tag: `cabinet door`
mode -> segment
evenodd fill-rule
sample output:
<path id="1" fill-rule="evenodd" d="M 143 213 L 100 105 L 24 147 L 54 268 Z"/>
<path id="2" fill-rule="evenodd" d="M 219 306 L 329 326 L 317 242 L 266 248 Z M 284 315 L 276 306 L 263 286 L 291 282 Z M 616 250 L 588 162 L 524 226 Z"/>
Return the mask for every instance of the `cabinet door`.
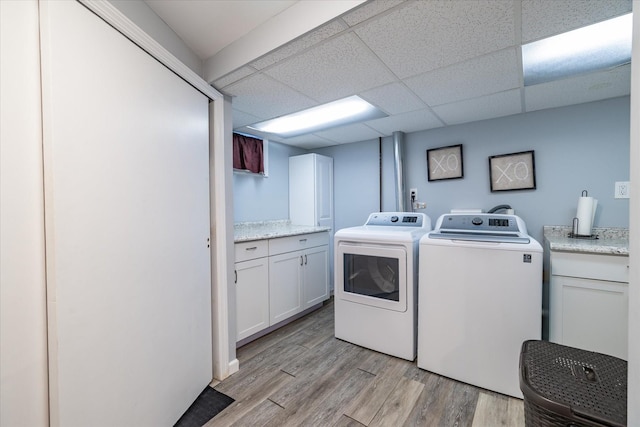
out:
<path id="1" fill-rule="evenodd" d="M 268 270 L 268 258 L 261 258 L 248 261 L 235 263 L 236 285 L 236 328 L 237 332 L 236 341 L 239 341 L 264 329 L 269 326 L 269 293 Z"/>
<path id="2" fill-rule="evenodd" d="M 321 246 L 305 251 L 304 258 L 303 294 L 304 300 L 303 309 L 308 308 L 329 298 L 328 273 L 328 246 Z"/>
<path id="3" fill-rule="evenodd" d="M 270 291 L 269 295 L 270 317 L 270 325 L 273 325 L 301 311 L 302 311 L 302 302 L 301 289 L 303 265 L 304 258 L 302 250 L 269 257 L 269 279 Z"/>
<path id="4" fill-rule="evenodd" d="M 607 354 L 627 360 L 628 284 L 623 283 L 552 275 L 551 279 L 550 324 L 550 341 L 566 345 Z"/>
<path id="5" fill-rule="evenodd" d="M 333 228 L 333 158 L 318 155 L 316 158 L 315 176 L 316 220 L 318 225 L 323 226 L 327 226 Z"/>

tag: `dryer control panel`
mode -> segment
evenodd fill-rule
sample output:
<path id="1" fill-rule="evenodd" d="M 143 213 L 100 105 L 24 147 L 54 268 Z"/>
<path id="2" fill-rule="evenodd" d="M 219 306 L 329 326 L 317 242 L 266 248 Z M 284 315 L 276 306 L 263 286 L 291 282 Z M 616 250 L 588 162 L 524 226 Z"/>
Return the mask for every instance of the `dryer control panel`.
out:
<path id="1" fill-rule="evenodd" d="M 372 213 L 364 225 L 371 226 L 371 225 L 378 226 L 389 226 L 412 227 L 422 228 L 427 226 L 428 221 L 425 221 L 425 213 L 403 212 L 381 212 L 379 213 Z"/>

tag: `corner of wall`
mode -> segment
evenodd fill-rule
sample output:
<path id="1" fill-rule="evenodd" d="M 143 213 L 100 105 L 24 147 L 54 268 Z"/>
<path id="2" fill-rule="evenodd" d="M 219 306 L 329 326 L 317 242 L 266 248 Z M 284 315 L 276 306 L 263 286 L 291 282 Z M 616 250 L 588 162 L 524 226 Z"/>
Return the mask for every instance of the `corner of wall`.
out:
<path id="1" fill-rule="evenodd" d="M 197 56 L 184 42 L 144 1 L 138 0 L 108 0 L 112 4 L 150 36 L 197 74 L 203 78 L 204 61 Z"/>

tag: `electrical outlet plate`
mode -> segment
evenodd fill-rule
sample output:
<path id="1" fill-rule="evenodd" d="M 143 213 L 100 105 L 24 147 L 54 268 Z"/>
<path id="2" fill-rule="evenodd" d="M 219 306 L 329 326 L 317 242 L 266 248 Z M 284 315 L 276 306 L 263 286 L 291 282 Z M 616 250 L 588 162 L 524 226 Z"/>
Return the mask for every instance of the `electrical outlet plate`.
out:
<path id="1" fill-rule="evenodd" d="M 628 199 L 629 197 L 629 185 L 630 185 L 629 181 L 625 181 L 621 182 L 615 182 L 614 198 L 618 199 Z"/>
<path id="2" fill-rule="evenodd" d="M 417 188 L 411 188 L 410 191 L 410 196 L 414 201 L 417 200 L 418 195 L 417 190 Z"/>

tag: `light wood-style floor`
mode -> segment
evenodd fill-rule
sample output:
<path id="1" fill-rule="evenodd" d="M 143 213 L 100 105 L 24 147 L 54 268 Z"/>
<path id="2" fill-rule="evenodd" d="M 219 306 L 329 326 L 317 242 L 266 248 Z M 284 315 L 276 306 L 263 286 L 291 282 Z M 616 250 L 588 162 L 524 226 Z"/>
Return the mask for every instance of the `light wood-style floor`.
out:
<path id="1" fill-rule="evenodd" d="M 419 369 L 415 363 L 365 349 L 335 338 L 333 303 L 331 299 L 320 309 L 290 324 L 240 348 L 237 353 L 240 364 L 240 371 L 216 385 L 215 389 L 235 399 L 233 403 L 205 425 L 207 426 L 455 426 L 491 427 L 496 426 L 524 426 L 523 401 L 465 384 Z"/>

